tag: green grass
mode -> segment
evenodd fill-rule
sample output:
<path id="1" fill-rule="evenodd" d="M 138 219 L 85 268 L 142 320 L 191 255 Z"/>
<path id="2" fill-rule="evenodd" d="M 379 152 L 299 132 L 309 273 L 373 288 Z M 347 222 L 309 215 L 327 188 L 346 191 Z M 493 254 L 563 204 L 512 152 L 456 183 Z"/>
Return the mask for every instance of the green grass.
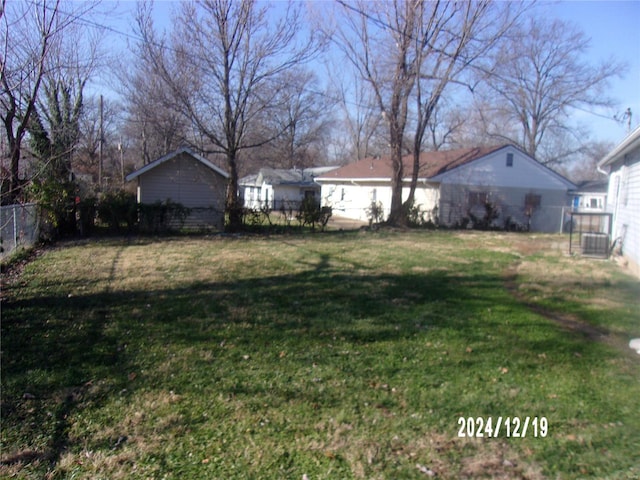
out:
<path id="1" fill-rule="evenodd" d="M 640 282 L 621 273 L 613 263 L 564 256 L 566 238 L 558 236 L 422 232 L 365 232 L 242 238 L 219 237 L 116 240 L 70 244 L 51 250 L 28 265 L 18 280 L 5 289 L 2 310 L 2 419 L 0 476 L 23 478 L 221 478 L 362 479 L 423 478 L 428 468 L 442 478 L 637 478 L 640 474 L 640 358 L 624 346 L 630 337 L 640 336 Z M 458 417 L 500 417 L 547 417 L 550 426 L 547 438 L 505 438 L 458 438 Z M 579 326 L 590 325 L 608 334 L 598 339 Z M 557 319 L 573 321 L 571 329 Z"/>

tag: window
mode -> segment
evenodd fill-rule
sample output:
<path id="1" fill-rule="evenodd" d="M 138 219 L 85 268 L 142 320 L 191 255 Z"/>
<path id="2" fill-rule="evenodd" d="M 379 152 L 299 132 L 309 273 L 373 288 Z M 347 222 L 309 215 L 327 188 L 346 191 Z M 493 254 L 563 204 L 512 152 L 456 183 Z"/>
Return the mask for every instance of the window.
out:
<path id="1" fill-rule="evenodd" d="M 514 156 L 513 158 L 513 153 L 507 153 L 506 162 L 506 166 L 509 167 L 513 167 L 513 162 Z"/>
<path id="2" fill-rule="evenodd" d="M 530 193 L 525 195 L 525 212 L 527 215 L 531 215 L 535 209 L 539 207 L 541 203 L 541 195 L 537 194 Z"/>
<path id="3" fill-rule="evenodd" d="M 589 207 L 595 209 L 595 208 L 599 208 L 598 202 L 598 198 L 592 198 L 594 197 L 590 198 L 590 202 Z"/>
<path id="4" fill-rule="evenodd" d="M 469 192 L 468 197 L 468 203 L 470 207 L 478 205 L 484 206 L 489 200 L 489 196 L 487 192 Z"/>
<path id="5" fill-rule="evenodd" d="M 343 188 L 345 187 L 341 188 L 341 196 L 340 200 L 343 201 L 344 201 L 345 197 L 345 188 Z"/>

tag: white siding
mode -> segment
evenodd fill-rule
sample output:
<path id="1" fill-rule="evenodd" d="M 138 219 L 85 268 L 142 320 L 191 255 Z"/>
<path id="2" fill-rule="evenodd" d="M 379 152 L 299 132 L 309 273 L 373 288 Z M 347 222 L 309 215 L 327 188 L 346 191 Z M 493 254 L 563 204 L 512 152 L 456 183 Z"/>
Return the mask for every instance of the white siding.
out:
<path id="1" fill-rule="evenodd" d="M 630 266 L 636 274 L 640 274 L 640 149 L 637 149 L 627 155 L 624 164 L 619 164 L 612 167 L 609 183 L 608 205 L 607 210 L 614 214 L 613 237 L 622 243 L 622 253 L 630 262 Z"/>
<path id="2" fill-rule="evenodd" d="M 368 221 L 368 211 L 373 201 L 381 203 L 384 213 L 384 219 L 388 217 L 390 210 L 392 192 L 390 185 L 374 182 L 359 182 L 355 183 L 322 183 L 321 200 L 322 205 L 332 207 L 334 214 L 358 220 Z M 420 206 L 421 210 L 431 213 L 438 202 L 439 195 L 437 186 L 420 184 L 416 187 L 415 198 L 415 204 Z M 409 188 L 403 188 L 403 201 L 407 199 L 409 194 Z"/>

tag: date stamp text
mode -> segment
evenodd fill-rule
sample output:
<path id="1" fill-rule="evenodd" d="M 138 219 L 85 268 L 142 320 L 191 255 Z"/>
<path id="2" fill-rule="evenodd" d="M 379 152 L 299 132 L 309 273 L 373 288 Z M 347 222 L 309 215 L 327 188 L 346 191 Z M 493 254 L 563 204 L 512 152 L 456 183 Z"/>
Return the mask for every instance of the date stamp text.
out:
<path id="1" fill-rule="evenodd" d="M 547 418 L 543 416 L 539 417 L 533 417 L 527 416 L 522 418 L 517 416 L 509 417 L 497 416 L 499 417 L 459 417 L 457 422 L 458 428 L 458 437 L 489 438 L 523 438 L 527 437 L 542 438 L 548 437 L 549 429 L 549 424 Z"/>

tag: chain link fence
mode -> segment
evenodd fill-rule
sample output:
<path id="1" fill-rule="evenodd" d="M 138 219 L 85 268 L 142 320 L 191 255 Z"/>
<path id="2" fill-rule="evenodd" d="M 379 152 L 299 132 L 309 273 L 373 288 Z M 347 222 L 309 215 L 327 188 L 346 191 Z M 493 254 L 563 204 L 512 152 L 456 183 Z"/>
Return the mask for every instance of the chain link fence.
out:
<path id="1" fill-rule="evenodd" d="M 18 204 L 3 206 L 0 207 L 0 258 L 4 259 L 10 255 L 19 247 L 29 247 L 37 242 L 39 234 L 38 209 L 36 204 L 30 203 L 28 204 Z"/>

